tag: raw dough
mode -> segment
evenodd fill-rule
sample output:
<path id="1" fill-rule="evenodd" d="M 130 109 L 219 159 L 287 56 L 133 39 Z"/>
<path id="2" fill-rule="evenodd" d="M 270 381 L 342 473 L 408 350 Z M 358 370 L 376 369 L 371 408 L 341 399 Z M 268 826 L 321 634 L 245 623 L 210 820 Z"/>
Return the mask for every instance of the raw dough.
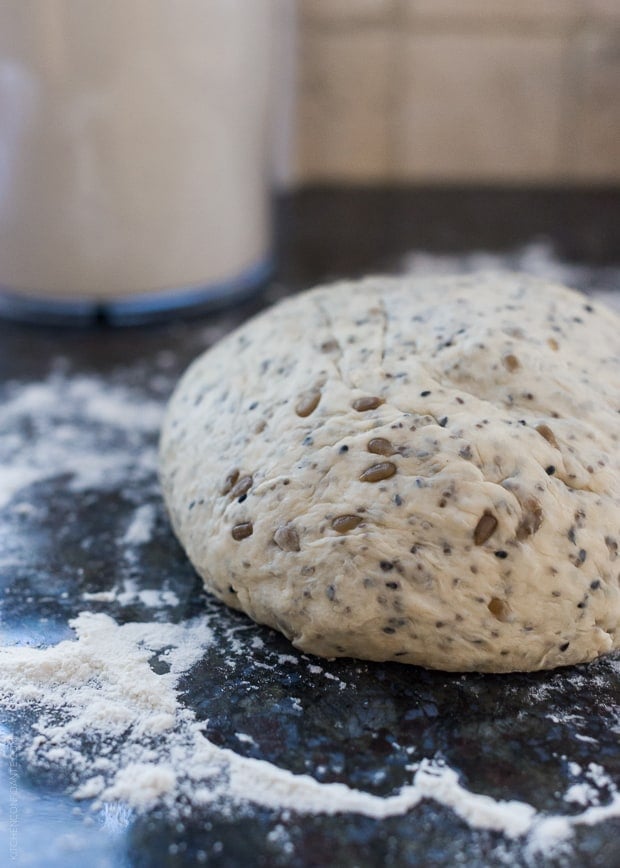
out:
<path id="1" fill-rule="evenodd" d="M 195 361 L 177 387 L 165 419 L 161 447 L 161 478 L 174 529 L 209 590 L 226 603 L 283 632 L 299 648 L 314 654 L 397 661 L 453 671 L 534 670 L 587 661 L 620 645 L 620 401 L 619 316 L 575 292 L 527 276 L 486 274 L 455 278 L 371 278 L 317 289 L 289 299 L 245 324 Z"/>

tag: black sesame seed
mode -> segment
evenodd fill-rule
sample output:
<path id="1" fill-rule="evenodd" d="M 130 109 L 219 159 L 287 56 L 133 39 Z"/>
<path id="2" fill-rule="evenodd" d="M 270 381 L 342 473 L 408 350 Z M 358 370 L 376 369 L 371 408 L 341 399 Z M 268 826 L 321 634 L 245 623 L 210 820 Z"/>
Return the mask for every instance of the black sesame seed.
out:
<path id="1" fill-rule="evenodd" d="M 584 306 L 584 310 L 587 312 L 591 313 L 595 310 L 594 309 L 591 305 L 587 304 L 585 305 Z"/>
<path id="2" fill-rule="evenodd" d="M 593 590 L 598 590 L 601 586 L 601 581 L 597 579 L 598 580 L 593 580 L 590 584 L 590 588 Z"/>
<path id="3" fill-rule="evenodd" d="M 561 652 L 565 652 L 568 648 L 570 644 L 570 642 L 566 641 L 568 642 L 565 642 L 561 645 L 559 647 L 559 651 Z"/>
<path id="4" fill-rule="evenodd" d="M 388 581 L 390 582 L 385 582 L 385 587 L 394 590 L 398 589 L 400 583 L 392 581 Z"/>
<path id="5" fill-rule="evenodd" d="M 393 634 L 397 631 L 393 628 L 391 627 L 386 627 L 382 628 L 384 633 L 389 634 Z"/>
<path id="6" fill-rule="evenodd" d="M 508 557 L 508 553 L 504 550 L 499 550 L 494 553 L 496 557 L 500 559 L 504 559 Z"/>
<path id="7" fill-rule="evenodd" d="M 333 585 L 329 585 L 326 590 L 326 595 L 328 599 L 333 601 L 335 597 L 335 589 Z"/>
<path id="8" fill-rule="evenodd" d="M 254 410 L 258 406 L 258 402 L 256 400 L 249 405 L 248 410 Z"/>
<path id="9" fill-rule="evenodd" d="M 243 503 L 247 498 L 247 494 L 242 494 L 237 500 L 238 503 Z"/>
<path id="10" fill-rule="evenodd" d="M 556 469 L 554 465 L 550 465 L 545 468 L 545 470 L 546 474 L 551 476 L 555 474 Z"/>
<path id="11" fill-rule="evenodd" d="M 339 448 L 339 452 L 341 453 L 345 453 L 348 452 L 349 448 L 348 445 L 344 444 Z"/>
<path id="12" fill-rule="evenodd" d="M 303 442 L 303 445 L 308 446 L 313 445 L 313 438 L 309 435 L 304 438 Z"/>
<path id="13" fill-rule="evenodd" d="M 189 508 L 187 509 L 191 511 L 194 507 L 197 501 L 193 500 L 189 503 L 188 507 Z"/>
<path id="14" fill-rule="evenodd" d="M 403 502 L 402 498 L 399 494 L 396 494 L 393 499 L 396 506 L 401 506 Z"/>
<path id="15" fill-rule="evenodd" d="M 386 561 L 385 560 L 380 562 L 380 566 L 383 571 L 390 571 L 394 568 L 394 564 L 392 562 Z"/>
<path id="16" fill-rule="evenodd" d="M 401 618 L 390 618 L 388 623 L 397 627 L 402 627 L 406 625 L 407 621 L 407 619 Z"/>
<path id="17" fill-rule="evenodd" d="M 426 397 L 432 394 L 430 390 L 425 390 L 420 393 L 420 397 Z"/>
<path id="18" fill-rule="evenodd" d="M 237 594 L 237 592 L 235 588 L 231 585 L 228 587 L 229 593 L 236 594 Z"/>
<path id="19" fill-rule="evenodd" d="M 579 554 L 579 559 L 582 563 L 586 561 L 587 553 L 585 549 L 580 549 Z"/>
<path id="20" fill-rule="evenodd" d="M 447 425 L 448 421 L 448 417 L 443 417 L 439 420 L 438 425 L 439 423 L 440 427 L 444 427 Z"/>

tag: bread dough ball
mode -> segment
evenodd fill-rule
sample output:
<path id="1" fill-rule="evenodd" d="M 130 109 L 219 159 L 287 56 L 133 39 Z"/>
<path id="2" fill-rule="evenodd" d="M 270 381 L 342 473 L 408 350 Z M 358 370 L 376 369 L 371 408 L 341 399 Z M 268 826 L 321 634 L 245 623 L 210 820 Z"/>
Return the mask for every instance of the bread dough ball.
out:
<path id="1" fill-rule="evenodd" d="M 208 589 L 227 604 L 284 633 L 299 648 L 312 654 L 398 661 L 451 671 L 537 670 L 591 660 L 620 645 L 620 401 L 619 316 L 576 292 L 526 276 L 485 274 L 450 278 L 372 278 L 324 287 L 290 298 L 243 325 L 195 361 L 183 377 L 170 402 L 161 440 L 161 479 L 174 530 Z"/>

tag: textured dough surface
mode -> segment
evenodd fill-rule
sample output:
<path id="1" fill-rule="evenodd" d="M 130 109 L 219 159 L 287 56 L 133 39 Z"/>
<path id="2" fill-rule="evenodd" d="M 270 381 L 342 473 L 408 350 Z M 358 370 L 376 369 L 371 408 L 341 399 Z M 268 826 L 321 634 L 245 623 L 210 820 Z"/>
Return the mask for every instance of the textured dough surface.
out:
<path id="1" fill-rule="evenodd" d="M 197 359 L 184 375 L 171 400 L 161 436 L 161 479 L 174 530 L 209 590 L 226 603 L 283 632 L 299 649 L 319 655 L 391 660 L 453 671 L 535 670 L 588 661 L 620 645 L 620 399 L 619 316 L 575 292 L 528 276 L 483 274 L 459 278 L 373 278 L 321 288 L 293 297 L 251 320 Z"/>

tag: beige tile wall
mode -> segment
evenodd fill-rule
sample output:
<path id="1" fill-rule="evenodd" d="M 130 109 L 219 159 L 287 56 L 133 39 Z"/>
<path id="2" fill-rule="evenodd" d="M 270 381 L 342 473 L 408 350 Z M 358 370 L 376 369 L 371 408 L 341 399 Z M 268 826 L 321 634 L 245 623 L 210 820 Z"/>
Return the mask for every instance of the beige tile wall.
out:
<path id="1" fill-rule="evenodd" d="M 297 43 L 297 113 L 292 180 L 532 182 L 620 182 L 620 0 L 299 0 Z"/>

